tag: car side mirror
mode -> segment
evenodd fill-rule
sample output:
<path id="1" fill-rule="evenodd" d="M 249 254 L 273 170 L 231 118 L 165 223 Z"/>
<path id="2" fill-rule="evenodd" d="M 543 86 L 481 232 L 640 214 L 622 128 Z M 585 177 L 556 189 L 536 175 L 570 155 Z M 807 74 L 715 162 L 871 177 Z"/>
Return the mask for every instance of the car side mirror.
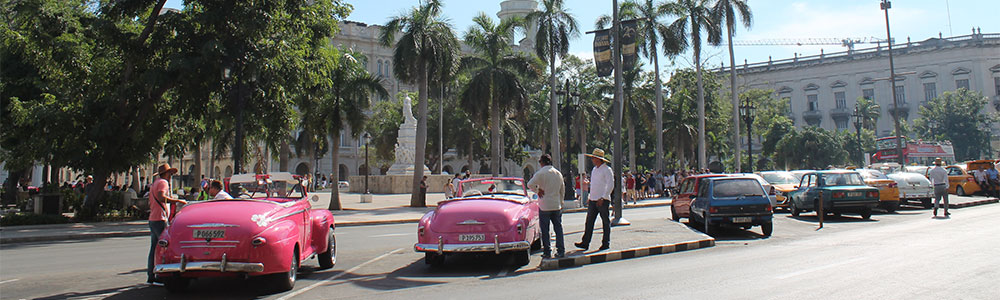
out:
<path id="1" fill-rule="evenodd" d="M 318 195 L 314 195 L 309 199 L 313 202 L 318 202 L 319 200 L 319 199 Z"/>
<path id="2" fill-rule="evenodd" d="M 801 187 L 797 185 L 796 185 L 792 188 L 798 189 Z"/>

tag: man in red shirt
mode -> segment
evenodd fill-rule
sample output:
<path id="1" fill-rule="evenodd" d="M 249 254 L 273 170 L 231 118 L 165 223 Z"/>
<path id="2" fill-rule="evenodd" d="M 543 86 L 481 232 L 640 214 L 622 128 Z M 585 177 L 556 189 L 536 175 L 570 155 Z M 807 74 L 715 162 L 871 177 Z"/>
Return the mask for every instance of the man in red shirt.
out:
<path id="1" fill-rule="evenodd" d="M 160 234 L 165 230 L 170 211 L 169 207 L 171 203 L 187 204 L 185 200 L 170 197 L 170 186 L 169 182 L 173 174 L 177 173 L 178 169 L 171 168 L 169 164 L 163 164 L 158 167 L 158 171 L 153 175 L 157 177 L 150 188 L 149 199 L 150 214 L 148 219 L 151 235 L 151 244 L 148 258 L 147 271 L 147 284 L 160 285 L 155 279 L 153 271 L 155 250 Z"/>

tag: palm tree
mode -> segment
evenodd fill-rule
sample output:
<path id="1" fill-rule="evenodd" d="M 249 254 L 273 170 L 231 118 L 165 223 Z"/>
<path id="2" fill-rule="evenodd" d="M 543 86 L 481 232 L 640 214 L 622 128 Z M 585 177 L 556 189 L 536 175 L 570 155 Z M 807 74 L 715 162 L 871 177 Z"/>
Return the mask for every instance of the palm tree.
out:
<path id="1" fill-rule="evenodd" d="M 862 122 L 862 128 L 874 131 L 877 121 L 880 117 L 880 112 L 881 108 L 879 104 L 873 100 L 862 97 L 858 97 L 857 102 L 858 112 L 861 116 Z"/>
<path id="2" fill-rule="evenodd" d="M 746 0 L 717 0 L 712 10 L 713 18 L 720 23 L 724 21 L 726 25 L 726 30 L 730 62 L 730 76 L 732 104 L 733 140 L 733 144 L 735 163 L 738 172 L 741 166 L 740 143 L 740 131 L 738 105 L 739 107 L 738 93 L 736 89 L 736 83 L 735 62 L 732 38 L 735 32 L 735 24 L 737 20 L 737 13 L 739 18 L 740 24 L 749 29 L 752 23 L 752 15 L 751 10 Z"/>
<path id="3" fill-rule="evenodd" d="M 519 111 L 525 106 L 528 98 L 526 89 L 521 82 L 520 77 L 537 75 L 537 71 L 528 58 L 514 53 L 510 46 L 516 29 L 523 26 L 523 19 L 516 17 L 506 18 L 497 23 L 484 13 L 481 13 L 473 19 L 474 24 L 464 36 L 465 43 L 473 49 L 478 55 L 463 57 L 461 61 L 460 70 L 470 74 L 470 80 L 461 93 L 461 106 L 475 118 L 483 120 L 488 112 L 490 122 L 491 136 L 491 174 L 499 177 L 502 158 L 501 122 L 512 108 Z"/>
<path id="4" fill-rule="evenodd" d="M 699 169 L 707 168 L 705 132 L 705 102 L 701 63 L 702 32 L 708 33 L 707 41 L 712 45 L 721 45 L 721 30 L 717 23 L 713 21 L 710 8 L 708 6 L 708 0 L 678 0 L 678 2 L 666 3 L 663 9 L 679 17 L 667 27 L 667 32 L 660 32 L 665 36 L 686 37 L 682 39 L 678 39 L 675 45 L 664 45 L 666 51 L 682 52 L 690 44 L 693 48 L 693 53 L 697 76 L 698 124 L 698 163 Z M 686 38 L 690 38 L 689 44 Z"/>
<path id="5" fill-rule="evenodd" d="M 560 59 L 566 56 L 569 50 L 569 40 L 579 34 L 577 21 L 564 6 L 564 0 L 542 0 L 542 9 L 529 13 L 526 17 L 526 21 L 537 25 L 537 31 L 535 39 L 535 49 L 536 55 L 548 64 L 550 73 L 549 87 L 550 91 L 549 97 L 551 121 L 551 151 L 553 155 L 554 168 L 561 169 L 562 158 L 559 140 L 558 123 L 558 109 L 555 91 L 556 87 L 556 77 L 555 63 L 557 54 Z"/>
<path id="6" fill-rule="evenodd" d="M 427 136 L 427 113 L 428 81 L 432 79 L 439 81 L 454 72 L 460 46 L 450 24 L 441 14 L 442 5 L 439 0 L 429 0 L 424 4 L 412 9 L 408 13 L 394 17 L 383 26 L 379 39 L 383 46 L 394 47 L 393 60 L 393 72 L 398 79 L 418 85 L 419 94 L 417 131 L 415 139 L 416 145 L 414 161 L 414 173 L 412 182 L 411 207 L 423 207 L 427 205 L 419 195 L 419 187 L 423 174 Z M 397 34 L 401 34 L 397 42 Z"/>

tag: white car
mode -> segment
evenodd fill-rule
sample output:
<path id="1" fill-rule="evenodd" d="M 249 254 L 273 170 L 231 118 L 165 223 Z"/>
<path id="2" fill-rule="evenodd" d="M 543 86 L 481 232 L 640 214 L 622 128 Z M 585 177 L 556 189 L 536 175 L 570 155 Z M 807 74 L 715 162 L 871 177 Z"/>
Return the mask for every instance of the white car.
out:
<path id="1" fill-rule="evenodd" d="M 349 182 L 347 181 L 338 181 L 338 189 L 349 189 L 350 187 Z"/>
<path id="2" fill-rule="evenodd" d="M 933 186 L 927 178 L 921 174 L 904 172 L 886 175 L 891 179 L 895 181 L 899 190 L 900 196 L 900 204 L 904 204 L 910 201 L 919 201 L 925 207 L 930 207 L 934 192 Z"/>

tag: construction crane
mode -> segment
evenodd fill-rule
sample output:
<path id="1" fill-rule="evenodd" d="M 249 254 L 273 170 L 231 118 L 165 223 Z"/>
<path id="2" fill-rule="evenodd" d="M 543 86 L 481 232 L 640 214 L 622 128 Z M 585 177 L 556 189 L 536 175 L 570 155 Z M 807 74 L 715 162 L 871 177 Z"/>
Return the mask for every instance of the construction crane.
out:
<path id="1" fill-rule="evenodd" d="M 789 38 L 733 41 L 733 46 L 764 46 L 787 45 L 801 46 L 808 45 L 838 45 L 847 47 L 849 52 L 853 52 L 855 44 L 879 44 L 886 43 L 886 40 L 873 37 L 867 37 L 865 38 Z"/>

